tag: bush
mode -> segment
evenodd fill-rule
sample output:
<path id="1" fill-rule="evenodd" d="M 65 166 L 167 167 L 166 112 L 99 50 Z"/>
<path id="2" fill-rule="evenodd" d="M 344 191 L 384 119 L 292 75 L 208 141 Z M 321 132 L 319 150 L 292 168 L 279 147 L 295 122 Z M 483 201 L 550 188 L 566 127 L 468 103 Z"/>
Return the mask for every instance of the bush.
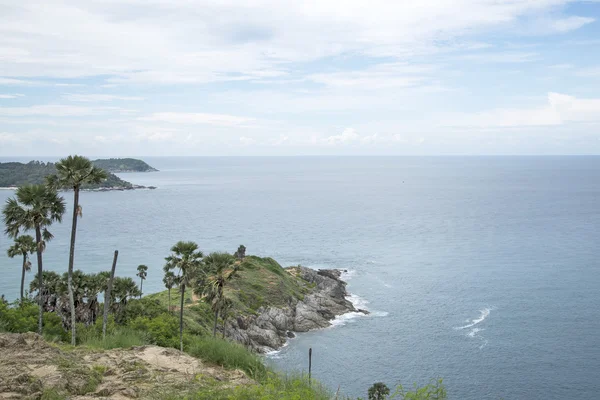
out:
<path id="1" fill-rule="evenodd" d="M 179 348 L 179 322 L 177 317 L 166 313 L 164 313 L 154 318 L 142 317 L 138 317 L 129 323 L 129 327 L 134 330 L 138 331 L 145 332 L 149 343 L 152 344 L 164 347 L 170 347 Z"/>
<path id="2" fill-rule="evenodd" d="M 382 382 L 378 382 L 378 383 L 373 384 L 371 388 L 369 388 L 368 393 L 368 399 L 371 400 L 385 400 L 389 394 L 390 393 L 390 389 L 383 383 Z"/>
<path id="3" fill-rule="evenodd" d="M 5 302 L 0 302 L 0 330 L 13 333 L 38 332 L 38 319 L 39 309 L 37 304 L 29 300 L 25 300 L 22 305 L 18 300 L 10 305 Z M 64 340 L 68 340 L 68 333 L 63 329 L 60 317 L 54 313 L 44 313 L 43 330 L 43 334 L 49 341 Z"/>
<path id="4" fill-rule="evenodd" d="M 120 316 L 120 323 L 127 324 L 131 321 L 139 317 L 154 318 L 166 312 L 166 306 L 163 306 L 159 299 L 146 297 L 139 299 L 132 299 L 128 301 L 127 305 L 123 310 Z"/>
<path id="5" fill-rule="evenodd" d="M 206 336 L 202 337 L 195 336 L 189 338 L 189 344 L 186 345 L 186 352 L 193 356 L 201 359 L 206 362 L 215 364 L 230 369 L 239 369 L 244 371 L 251 377 L 259 381 L 265 379 L 268 373 L 268 370 L 262 361 L 260 357 L 252 353 L 246 348 L 243 345 L 216 338 Z"/>

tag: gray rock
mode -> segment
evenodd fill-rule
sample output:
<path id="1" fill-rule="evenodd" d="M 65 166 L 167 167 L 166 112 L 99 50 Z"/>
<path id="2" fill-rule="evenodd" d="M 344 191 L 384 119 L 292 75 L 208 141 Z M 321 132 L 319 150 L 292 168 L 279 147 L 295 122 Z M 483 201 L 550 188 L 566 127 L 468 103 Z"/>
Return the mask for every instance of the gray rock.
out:
<path id="1" fill-rule="evenodd" d="M 259 309 L 257 316 L 241 316 L 229 321 L 226 328 L 226 335 L 256 351 L 262 353 L 277 349 L 284 345 L 288 339 L 295 336 L 293 332 L 304 332 L 329 326 L 335 317 L 349 312 L 357 311 L 347 298 L 346 283 L 340 280 L 341 270 L 315 270 L 304 267 L 295 267 L 295 271 L 301 279 L 315 285 L 310 293 L 306 294 L 303 300 L 291 299 L 289 306 L 283 308 L 269 307 Z"/>

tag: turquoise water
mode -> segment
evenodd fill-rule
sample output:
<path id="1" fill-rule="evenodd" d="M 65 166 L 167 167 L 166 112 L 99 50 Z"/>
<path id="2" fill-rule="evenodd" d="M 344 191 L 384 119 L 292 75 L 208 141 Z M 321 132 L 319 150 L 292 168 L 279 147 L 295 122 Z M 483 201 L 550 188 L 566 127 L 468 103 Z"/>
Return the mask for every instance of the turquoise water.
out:
<path id="1" fill-rule="evenodd" d="M 82 194 L 83 215 L 78 233 L 76 268 L 95 271 L 110 269 L 114 248 L 120 251 L 118 274 L 135 277 L 135 269 L 141 262 L 151 267 L 144 287 L 147 292 L 161 290 L 161 267 L 171 245 L 179 240 L 195 240 L 204 251 L 233 250 L 245 243 L 249 253 L 273 257 L 284 265 L 301 264 L 314 267 L 346 268 L 353 299 L 373 312 L 367 317 L 348 315 L 336 321 L 335 327 L 300 335 L 281 351 L 268 358 L 281 369 L 306 369 L 308 348 L 313 347 L 313 375 L 331 387 L 353 395 L 366 395 L 366 388 L 374 382 L 425 383 L 429 378 L 444 377 L 452 399 L 596 399 L 600 390 L 600 263 L 597 250 L 600 237 L 600 157 L 338 158 L 146 158 L 160 173 L 121 175 L 134 183 L 159 186 L 158 190 Z M 49 244 L 45 257 L 47 268 L 65 272 L 68 258 L 69 225 L 64 223 L 51 229 L 57 238 Z M 0 291 L 13 299 L 18 294 L 19 262 L 0 256 Z M 0 252 L 5 253 L 9 240 L 0 238 Z M 12 193 L 0 191 L 1 203 Z"/>

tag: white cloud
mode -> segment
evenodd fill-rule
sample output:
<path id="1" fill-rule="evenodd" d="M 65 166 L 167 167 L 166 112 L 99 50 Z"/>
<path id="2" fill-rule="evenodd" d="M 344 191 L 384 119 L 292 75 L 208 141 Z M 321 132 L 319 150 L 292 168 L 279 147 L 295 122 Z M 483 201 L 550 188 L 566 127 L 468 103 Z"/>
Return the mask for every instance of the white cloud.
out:
<path id="1" fill-rule="evenodd" d="M 600 121 L 600 99 L 581 99 L 565 94 L 550 92 L 547 97 L 547 104 L 532 108 L 497 109 L 471 114 L 464 113 L 460 114 L 452 114 L 442 117 L 444 121 L 441 125 L 446 126 L 458 126 L 482 128 L 506 128 L 536 126 L 556 126 L 571 122 Z"/>
<path id="2" fill-rule="evenodd" d="M 334 145 L 347 144 L 357 141 L 360 137 L 353 128 L 346 128 L 341 134 L 337 135 L 330 136 L 325 139 L 325 142 L 330 145 Z"/>
<path id="3" fill-rule="evenodd" d="M 152 121 L 176 124 L 187 124 L 191 125 L 198 124 L 202 124 L 229 127 L 239 127 L 244 126 L 254 121 L 254 118 L 249 118 L 223 114 L 199 113 L 166 112 L 165 112 L 158 112 L 146 117 L 138 118 L 143 121 Z"/>
<path id="4" fill-rule="evenodd" d="M 532 52 L 489 52 L 483 53 L 464 55 L 459 57 L 465 60 L 478 62 L 485 63 L 522 63 L 531 62 L 539 59 L 539 54 Z"/>
<path id="5" fill-rule="evenodd" d="M 75 117 L 95 115 L 110 112 L 118 111 L 121 110 L 113 107 L 87 107 L 63 105 L 34 105 L 36 106 L 22 107 L 0 107 L 0 116 L 15 117 L 38 116 L 65 117 Z"/>
<path id="6" fill-rule="evenodd" d="M 577 71 L 576 75 L 583 77 L 600 77 L 600 67 L 593 67 L 591 68 L 583 68 Z"/>
<path id="7" fill-rule="evenodd" d="M 16 135 L 11 133 L 1 132 L 0 133 L 0 143 L 14 143 L 19 142 L 22 140 Z"/>
<path id="8" fill-rule="evenodd" d="M 122 101 L 140 101 L 145 99 L 143 97 L 129 96 L 123 96 L 103 94 L 66 94 L 62 96 L 67 100 L 75 102 L 99 102 Z"/>
<path id="9" fill-rule="evenodd" d="M 67 78 L 95 76 L 113 76 L 112 82 L 196 83 L 217 81 L 259 79 L 283 76 L 288 73 L 287 63 L 310 61 L 347 54 L 411 55 L 425 48 L 444 48 L 455 38 L 482 30 L 497 28 L 505 30 L 520 18 L 552 10 L 561 5 L 566 4 L 567 0 L 517 0 L 505 1 L 453 0 L 434 0 L 419 3 L 419 7 L 404 1 L 372 0 L 367 8 L 360 0 L 295 2 L 274 0 L 255 0 L 243 3 L 238 1 L 180 0 L 142 2 L 138 0 L 108 1 L 98 3 L 69 0 L 48 3 L 38 0 L 23 0 L 18 7 L 5 8 L 0 18 L 0 74 L 9 77 L 52 77 Z M 556 18 L 553 29 L 562 32 L 574 29 L 592 21 L 589 17 Z M 441 36 L 446 40 L 438 45 Z"/>
<path id="10" fill-rule="evenodd" d="M 551 25 L 552 30 L 557 31 L 555 32 L 563 33 L 578 29 L 596 20 L 593 18 L 576 16 L 572 16 L 567 18 L 554 20 Z"/>
<path id="11" fill-rule="evenodd" d="M 242 137 L 239 138 L 240 143 L 243 145 L 248 146 L 253 144 L 256 143 L 256 140 L 252 138 L 242 136 Z"/>
<path id="12" fill-rule="evenodd" d="M 23 97 L 25 95 L 19 94 L 0 94 L 0 99 L 14 99 L 19 97 Z"/>

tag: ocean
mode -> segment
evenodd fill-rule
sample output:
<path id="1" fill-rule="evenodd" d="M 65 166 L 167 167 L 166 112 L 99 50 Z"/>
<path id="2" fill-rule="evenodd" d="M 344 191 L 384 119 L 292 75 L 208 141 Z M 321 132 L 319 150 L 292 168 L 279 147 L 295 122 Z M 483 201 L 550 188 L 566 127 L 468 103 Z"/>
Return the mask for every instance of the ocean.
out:
<path id="1" fill-rule="evenodd" d="M 313 349 L 313 377 L 344 394 L 366 397 L 368 387 L 379 380 L 390 386 L 400 383 L 410 386 L 443 377 L 451 400 L 504 399 L 597 399 L 600 385 L 600 157 L 259 157 L 149 158 L 145 160 L 161 172 L 120 174 L 123 178 L 137 184 L 158 186 L 157 190 L 82 193 L 83 216 L 79 224 L 75 267 L 92 273 L 110 268 L 114 249 L 120 250 L 117 274 L 134 277 L 138 263 L 150 266 L 144 288 L 147 293 L 162 290 L 162 267 L 171 245 L 180 240 L 195 240 L 204 252 L 222 250 L 232 252 L 242 243 L 250 254 L 273 257 L 284 266 L 301 264 L 313 268 L 345 268 L 352 302 L 371 311 L 370 315 L 349 314 L 336 319 L 330 328 L 299 335 L 284 348 L 266 357 L 279 370 L 307 371 L 309 347 Z M 69 225 L 67 216 L 64 223 L 50 228 L 56 236 L 45 252 L 45 268 L 66 272 L 68 257 Z M 13 300 L 19 294 L 20 260 L 0 256 L 0 292 Z M 4 255 L 11 240 L 0 237 L 0 253 Z M 13 194 L 9 190 L 0 190 L 0 203 Z"/>

